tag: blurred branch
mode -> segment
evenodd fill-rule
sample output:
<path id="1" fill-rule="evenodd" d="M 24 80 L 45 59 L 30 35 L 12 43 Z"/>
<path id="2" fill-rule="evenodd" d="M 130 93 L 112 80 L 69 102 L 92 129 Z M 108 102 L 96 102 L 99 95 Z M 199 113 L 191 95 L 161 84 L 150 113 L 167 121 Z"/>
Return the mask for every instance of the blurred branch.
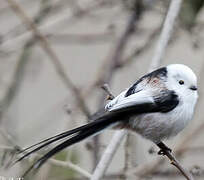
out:
<path id="1" fill-rule="evenodd" d="M 182 23 L 187 29 L 191 30 L 191 29 L 196 23 L 196 19 L 199 14 L 200 10 L 203 8 L 204 2 L 203 0 L 185 0 L 183 4 L 182 10 L 181 11 L 180 16 Z"/>
<path id="2" fill-rule="evenodd" d="M 140 1 L 135 0 L 134 10 L 131 11 L 133 11 L 129 19 L 125 29 L 123 33 L 116 44 L 116 46 L 112 52 L 113 52 L 111 57 L 107 59 L 103 65 L 102 66 L 101 70 L 97 76 L 97 79 L 94 84 L 97 85 L 101 84 L 108 83 L 110 82 L 114 72 L 120 65 L 122 55 L 128 42 L 130 38 L 133 34 L 135 32 L 136 26 L 141 16 L 143 11 L 142 2 Z M 102 97 L 101 100 L 105 98 L 103 97 Z M 103 70 L 106 69 L 106 71 Z"/>
<path id="3" fill-rule="evenodd" d="M 106 170 L 110 164 L 117 149 L 120 144 L 122 139 L 124 138 L 127 133 L 127 131 L 123 130 L 119 131 L 117 131 L 114 135 L 111 141 L 103 154 L 103 155 L 95 170 L 94 171 L 93 176 L 92 174 L 91 180 L 100 180 L 103 176 Z"/>
<path id="4" fill-rule="evenodd" d="M 13 149 L 18 151 L 21 150 L 21 147 L 17 145 L 15 140 L 14 140 L 13 136 L 10 135 L 5 129 L 1 128 L 0 129 L 0 133 L 4 138 L 4 140 L 5 138 L 8 143 L 9 141 L 9 143 L 13 148 Z"/>
<path id="5" fill-rule="evenodd" d="M 46 35 L 49 40 L 54 42 L 57 43 L 63 44 L 64 42 L 65 44 L 72 43 L 81 43 L 79 44 L 85 43 L 87 46 L 87 42 L 89 44 L 93 43 L 108 42 L 113 40 L 114 36 L 115 35 L 111 32 L 107 31 L 107 32 L 100 33 L 80 34 L 49 34 L 49 33 Z"/>
<path id="6" fill-rule="evenodd" d="M 151 71 L 157 68 L 158 64 L 160 64 L 162 58 L 165 52 L 165 48 L 166 49 L 170 38 L 173 30 L 174 24 L 175 22 L 181 7 L 182 1 L 183 0 L 172 0 L 170 4 L 168 12 L 166 16 L 160 37 L 157 44 L 153 58 L 150 65 L 150 71 Z"/>
<path id="7" fill-rule="evenodd" d="M 131 139 L 131 135 L 129 132 L 126 137 L 125 148 L 124 147 L 125 153 L 125 160 L 123 172 L 124 176 L 124 178 L 122 179 L 127 180 L 132 178 L 128 176 L 131 174 L 127 173 L 129 172 L 127 171 L 133 167 L 132 161 L 131 157 L 132 159 L 132 155 L 131 148 L 132 150 L 131 146 L 132 148 L 131 144 L 132 145 Z"/>
<path id="8" fill-rule="evenodd" d="M 25 70 L 28 60 L 29 56 L 31 53 L 31 47 L 33 46 L 34 42 L 34 37 L 26 42 L 23 48 L 23 50 L 20 56 L 16 66 L 12 80 L 5 95 L 1 101 L 0 121 L 1 122 L 4 116 L 4 114 L 10 106 L 13 100 L 17 93 L 23 79 L 24 73 L 25 75 Z M 49 4 L 45 3 L 49 0 L 42 0 L 41 5 L 41 7 L 38 14 L 37 15 L 34 20 L 36 24 L 40 22 L 48 15 L 50 7 L 49 8 Z"/>
<path id="9" fill-rule="evenodd" d="M 9 86 L 5 95 L 1 101 L 1 106 L 0 119 L 0 123 L 3 119 L 5 114 L 16 96 L 16 95 L 18 92 L 21 84 L 23 80 L 23 78 L 25 74 L 25 69 L 28 62 L 29 57 L 31 53 L 31 49 L 35 42 L 34 37 L 26 42 L 24 46 L 20 56 L 17 62 L 17 63 L 12 80 Z M 48 0 L 42 0 L 41 3 L 40 9 L 38 13 L 34 19 L 35 23 L 38 23 L 42 21 L 49 13 L 49 4 L 47 4 Z M 21 147 L 16 144 L 16 142 L 15 137 L 11 136 L 9 132 L 5 132 L 7 131 L 4 129 L 0 129 L 1 135 L 6 139 L 9 144 L 13 146 L 13 150 L 16 151 L 22 150 L 21 149 Z M 11 160 L 13 160 L 13 154 L 11 154 Z"/>
<path id="10" fill-rule="evenodd" d="M 84 2 L 83 4 L 83 8 L 75 8 L 74 12 L 71 15 L 67 13 L 67 8 L 66 11 L 62 13 L 61 11 L 59 15 L 56 14 L 49 22 L 48 20 L 48 22 L 38 26 L 38 29 L 42 32 L 44 32 L 54 27 L 56 28 L 56 27 L 64 24 L 73 26 L 73 24 L 83 19 L 87 15 L 93 11 L 97 10 L 99 8 L 104 4 L 103 0 L 94 1 L 96 0 L 94 0 L 86 4 Z M 9 47 L 14 44 L 14 45 L 16 44 L 18 46 L 20 42 L 24 39 L 31 37 L 31 35 L 32 35 L 30 31 L 25 31 L 27 32 L 17 33 L 17 37 L 16 35 L 12 35 L 15 36 L 11 38 L 7 37 L 7 39 L 6 40 L 2 42 L 1 46 L 8 47 Z M 15 27 L 14 27 L 12 31 L 14 32 L 17 31 L 22 31 Z M 8 33 L 3 36 L 12 36 L 10 33 Z M 78 21 L 75 20 L 78 19 Z M 67 21 L 66 22 L 66 23 L 63 22 Z"/>
<path id="11" fill-rule="evenodd" d="M 129 55 L 120 62 L 120 67 L 126 67 L 124 66 L 131 64 L 129 63 L 133 62 L 133 59 L 138 56 L 139 56 L 144 53 L 146 53 L 149 48 L 152 47 L 153 44 L 156 38 L 160 31 L 161 27 L 157 28 L 149 35 L 149 36 L 145 42 L 142 46 L 136 49 Z"/>
<path id="12" fill-rule="evenodd" d="M 49 57 L 54 66 L 56 71 L 67 88 L 70 89 L 75 96 L 77 100 L 78 105 L 82 111 L 88 118 L 90 117 L 90 113 L 88 108 L 85 103 L 80 91 L 79 90 L 72 82 L 69 78 L 60 61 L 57 55 L 51 47 L 48 41 L 40 32 L 33 21 L 29 17 L 18 3 L 13 0 L 6 0 L 15 13 L 21 18 L 22 22 L 26 25 L 28 29 L 32 31 L 36 39 L 37 38 L 39 41 L 41 46 L 47 54 Z"/>
<path id="13" fill-rule="evenodd" d="M 67 167 L 77 172 L 85 177 L 90 178 L 91 178 L 91 174 L 83 169 L 77 165 L 74 164 L 69 161 L 62 161 L 51 158 L 51 159 L 48 160 L 48 162 L 49 162 L 53 165 L 55 165 L 61 167 Z"/>
<path id="14" fill-rule="evenodd" d="M 24 52 L 22 52 L 21 56 L 18 61 L 16 66 L 15 71 L 13 76 L 12 81 L 9 86 L 5 95 L 1 101 L 0 122 L 3 119 L 4 115 L 10 106 L 19 89 L 20 86 L 23 79 L 24 72 L 27 62 L 26 64 L 28 56 L 31 45 L 30 42 L 28 46 L 28 43 L 24 48 Z"/>
<path id="15" fill-rule="evenodd" d="M 71 169 L 77 172 L 85 177 L 90 178 L 91 176 L 91 174 L 80 167 L 78 165 L 74 164 L 70 161 L 63 161 L 52 158 L 51 158 L 47 161 L 53 165 L 61 167 L 66 167 Z M 2 145 L 1 144 L 0 149 L 5 150 L 10 150 L 15 151 L 20 149 L 14 148 L 12 147 L 14 146 L 6 146 Z M 32 158 L 32 160 L 34 156 L 40 156 L 40 155 L 36 153 Z"/>
<path id="16" fill-rule="evenodd" d="M 171 178 L 178 178 L 182 177 L 181 172 L 180 174 L 177 170 L 168 169 L 164 170 L 158 170 L 154 172 L 154 173 L 150 175 L 155 177 L 151 177 L 154 178 L 154 179 L 158 177 L 160 179 L 166 178 L 165 179 L 169 178 L 173 179 Z M 199 178 L 203 177 L 204 175 L 204 170 L 200 167 L 196 165 L 195 165 L 190 169 L 191 173 Z M 105 180 L 109 179 L 113 179 L 116 180 L 114 179 L 124 178 L 124 174 L 119 172 L 120 173 L 110 173 L 104 176 L 104 178 Z M 147 178 L 148 180 L 148 177 Z"/>

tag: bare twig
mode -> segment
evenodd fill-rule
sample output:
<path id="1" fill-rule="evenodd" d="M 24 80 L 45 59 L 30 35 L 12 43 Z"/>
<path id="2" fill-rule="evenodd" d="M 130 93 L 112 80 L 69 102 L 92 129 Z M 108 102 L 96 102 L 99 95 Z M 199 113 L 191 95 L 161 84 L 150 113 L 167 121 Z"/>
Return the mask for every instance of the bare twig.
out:
<path id="1" fill-rule="evenodd" d="M 54 66 L 56 70 L 56 71 L 61 78 L 61 79 L 64 83 L 68 89 L 71 89 L 77 100 L 78 105 L 84 114 L 88 117 L 90 117 L 90 113 L 88 108 L 85 103 L 80 91 L 78 89 L 72 82 L 69 78 L 60 61 L 57 55 L 51 47 L 47 39 L 42 35 L 38 29 L 35 24 L 25 12 L 23 9 L 16 1 L 12 0 L 6 0 L 15 13 L 21 18 L 22 22 L 26 25 L 28 29 L 32 31 L 36 38 L 38 38 L 41 46 L 50 58 L 50 59 Z"/>
<path id="2" fill-rule="evenodd" d="M 154 30 L 153 31 L 149 36 L 144 44 L 145 45 L 143 45 L 140 47 L 136 49 L 129 55 L 120 62 L 120 67 L 124 67 L 132 62 L 133 62 L 133 60 L 134 58 L 139 56 L 147 51 L 153 44 L 161 28 L 160 26 L 159 28 L 157 28 Z"/>
<path id="3" fill-rule="evenodd" d="M 2 101 L 1 102 L 1 107 L 0 118 L 0 122 L 3 118 L 4 114 L 12 103 L 12 101 L 17 93 L 23 78 L 25 72 L 25 68 L 30 54 L 30 50 L 32 46 L 34 43 L 34 39 L 32 38 L 25 43 L 23 50 L 19 58 L 15 71 L 13 76 L 12 81 Z M 34 19 L 35 23 L 39 23 L 48 15 L 50 7 L 46 2 L 48 0 L 43 0 L 41 4 L 42 4 L 40 9 L 39 12 Z"/>
<path id="4" fill-rule="evenodd" d="M 84 17 L 90 13 L 94 10 L 96 10 L 104 4 L 103 1 L 97 1 L 93 0 L 93 1 L 86 4 L 86 6 L 84 2 L 83 5 L 85 7 L 76 10 L 71 14 L 67 13 L 67 9 L 66 8 L 66 13 L 60 13 L 60 15 L 55 15 L 52 20 L 44 24 L 38 26 L 38 29 L 42 32 L 40 33 L 45 32 L 50 29 L 54 26 L 60 26 L 62 23 L 63 25 L 65 20 L 66 21 L 66 25 L 68 24 L 73 25 L 74 22 L 78 22 L 75 20 L 78 18 L 80 20 L 84 18 L 79 18 L 83 16 Z M 31 35 L 32 35 L 30 31 L 26 31 L 26 32 L 20 35 L 16 36 L 12 38 L 7 38 L 7 40 L 3 41 L 1 45 L 1 47 L 9 47 L 14 44 L 18 46 L 19 46 L 20 42 L 24 39 L 31 37 Z"/>
<path id="5" fill-rule="evenodd" d="M 60 167 L 67 167 L 77 172 L 85 177 L 90 178 L 91 178 L 91 174 L 83 169 L 77 165 L 74 164 L 69 161 L 62 161 L 51 158 L 52 159 L 50 159 L 47 161 L 54 165 L 56 165 Z"/>
<path id="6" fill-rule="evenodd" d="M 103 155 L 100 161 L 95 170 L 93 176 L 92 174 L 91 180 L 98 180 L 102 178 L 105 172 L 108 167 L 109 164 L 111 163 L 113 156 L 118 148 L 116 148 L 120 145 L 121 141 L 125 135 L 126 135 L 127 131 L 122 131 L 124 130 L 120 131 L 119 131 L 115 133 L 111 141 L 111 142 L 108 146 L 103 154 Z"/>
<path id="7" fill-rule="evenodd" d="M 170 6 L 164 23 L 160 37 L 158 41 L 158 43 L 155 50 L 155 53 L 151 62 L 150 67 L 150 71 L 154 70 L 160 63 L 161 60 L 165 52 L 165 50 L 167 47 L 169 40 L 171 36 L 174 24 L 180 10 L 181 4 L 182 4 L 182 0 L 172 0 L 170 4 Z"/>
<path id="8" fill-rule="evenodd" d="M 136 27 L 136 24 L 139 20 L 141 16 L 142 12 L 142 6 L 140 2 L 138 0 L 135 4 L 135 6 L 132 14 L 130 17 L 126 27 L 123 34 L 122 34 L 120 38 L 116 44 L 115 50 L 114 50 L 112 55 L 109 60 L 109 57 L 104 65 L 103 63 L 103 68 L 100 68 L 104 70 L 102 70 L 97 77 L 98 77 L 95 83 L 95 85 L 100 84 L 109 83 L 116 68 L 117 69 L 120 65 L 120 64 L 123 52 L 127 44 L 129 39 L 134 32 Z M 105 72 L 104 69 L 107 69 Z"/>
<path id="9" fill-rule="evenodd" d="M 192 175 L 181 166 L 180 164 L 172 154 L 173 153 L 168 152 L 170 151 L 165 151 L 165 154 L 169 159 L 172 165 L 174 165 L 181 173 L 187 180 L 193 180 L 194 179 Z"/>
<path id="10" fill-rule="evenodd" d="M 66 167 L 71 169 L 77 172 L 85 177 L 90 178 L 91 178 L 91 174 L 80 167 L 78 165 L 74 164 L 70 161 L 64 161 L 58 160 L 51 158 L 47 161 L 50 163 L 57 166 L 62 167 Z M 5 150 L 12 150 L 12 151 L 14 150 L 15 151 L 19 149 L 16 149 L 12 146 L 6 146 L 2 145 L 1 147 L 0 145 L 0 149 Z M 35 154 L 34 156 L 40 156 L 39 154 Z"/>
<path id="11" fill-rule="evenodd" d="M 157 159 L 150 162 L 141 165 L 130 171 L 133 171 L 138 177 L 142 177 L 147 175 L 150 174 L 154 174 L 154 173 L 160 166 L 164 164 L 165 160 L 163 159 Z M 189 142 L 193 140 L 195 138 L 200 134 L 200 129 L 204 129 L 204 124 L 203 122 L 202 127 L 200 126 L 193 131 L 181 141 L 179 145 L 175 148 L 174 152 L 177 157 L 180 156 L 187 151 L 188 148 L 185 148 Z M 172 160 L 168 157 L 170 160 L 170 161 Z"/>
<path id="12" fill-rule="evenodd" d="M 109 84 L 105 84 L 102 86 L 101 87 L 108 95 L 107 100 L 111 100 L 114 99 L 114 95 L 112 94 L 108 85 Z"/>
<path id="13" fill-rule="evenodd" d="M 131 140 L 132 140 L 131 136 L 132 136 L 129 132 L 126 137 L 126 141 L 124 151 L 125 149 L 125 159 L 123 172 L 124 176 L 124 178 L 122 179 L 127 180 L 132 178 L 129 176 L 130 174 L 129 175 L 128 170 L 132 168 L 133 167 L 132 158 L 131 160 L 132 156 L 132 144 Z"/>
<path id="14" fill-rule="evenodd" d="M 7 141 L 13 148 L 14 149 L 18 151 L 19 150 L 21 150 L 21 147 L 17 145 L 14 139 L 5 129 L 1 128 L 0 129 L 0 133 L 4 138 L 4 139 L 8 140 Z"/>
<path id="15" fill-rule="evenodd" d="M 202 133 L 204 128 L 204 123 L 203 123 L 189 133 L 179 144 L 175 149 L 175 154 L 178 158 L 180 156 L 188 150 L 187 145 L 195 139 L 196 139 L 197 136 L 200 135 L 201 131 Z M 157 159 L 150 162 L 149 162 L 145 164 L 140 165 L 132 171 L 134 171 L 134 172 L 137 176 L 141 177 L 145 176 L 149 174 L 153 174 L 160 166 L 164 164 L 164 159 Z"/>
<path id="16" fill-rule="evenodd" d="M 101 43 L 106 43 L 113 40 L 114 36 L 114 33 L 109 31 L 106 32 L 98 33 L 87 34 L 89 33 L 83 34 L 51 34 L 49 33 L 46 35 L 48 39 L 52 42 L 54 42 L 58 44 L 61 44 L 66 43 L 64 44 L 71 43 L 78 43 L 82 44 Z"/>

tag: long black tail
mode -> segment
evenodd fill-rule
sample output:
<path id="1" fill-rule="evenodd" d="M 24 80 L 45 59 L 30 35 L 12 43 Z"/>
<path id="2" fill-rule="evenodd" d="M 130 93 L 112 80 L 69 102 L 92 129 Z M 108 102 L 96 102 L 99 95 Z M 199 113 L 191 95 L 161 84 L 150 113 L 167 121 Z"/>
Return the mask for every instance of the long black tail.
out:
<path id="1" fill-rule="evenodd" d="M 113 124 L 117 123 L 118 119 L 118 117 L 116 117 L 114 113 L 110 113 L 106 114 L 101 117 L 97 118 L 97 120 L 83 126 L 64 132 L 60 134 L 44 140 L 27 148 L 23 149 L 20 153 L 21 154 L 25 154 L 14 162 L 15 163 L 16 163 L 22 160 L 27 157 L 31 154 L 36 152 L 41 149 L 59 140 L 64 139 L 66 139 L 62 143 L 54 147 L 54 148 L 44 155 L 39 159 L 25 172 L 24 176 L 33 169 L 37 169 L 43 165 L 48 159 L 54 155 L 67 147 L 68 147 L 85 139 L 90 136 L 98 134 L 101 131 Z"/>

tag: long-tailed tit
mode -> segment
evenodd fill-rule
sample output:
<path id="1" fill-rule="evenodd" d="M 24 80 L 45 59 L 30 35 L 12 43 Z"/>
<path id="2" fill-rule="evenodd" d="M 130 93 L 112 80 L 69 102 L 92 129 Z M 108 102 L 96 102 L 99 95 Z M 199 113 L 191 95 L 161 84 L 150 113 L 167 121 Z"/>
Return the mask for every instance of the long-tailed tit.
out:
<path id="1" fill-rule="evenodd" d="M 172 64 L 165 67 L 163 67 L 143 76 L 128 89 L 121 93 L 106 105 L 102 114 L 93 116 L 93 121 L 88 124 L 82 126 L 65 132 L 40 142 L 21 151 L 21 153 L 26 153 L 16 161 L 20 161 L 31 154 L 59 140 L 64 140 L 62 143 L 57 145 L 33 164 L 28 170 L 27 173 L 33 168 L 38 168 L 47 160 L 52 156 L 65 148 L 81 141 L 89 137 L 97 134 L 108 127 L 117 128 L 124 128 L 135 132 L 157 144 L 162 150 L 171 150 L 161 142 L 162 140 L 176 135 L 185 127 L 192 118 L 197 100 L 198 96 L 197 91 L 197 80 L 196 76 L 190 68 L 184 65 L 178 64 Z"/>

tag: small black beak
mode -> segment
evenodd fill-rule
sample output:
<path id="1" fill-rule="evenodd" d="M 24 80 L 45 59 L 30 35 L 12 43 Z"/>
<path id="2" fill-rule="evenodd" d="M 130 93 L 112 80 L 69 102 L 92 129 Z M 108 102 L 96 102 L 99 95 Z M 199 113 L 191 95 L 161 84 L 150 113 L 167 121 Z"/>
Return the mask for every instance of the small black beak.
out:
<path id="1" fill-rule="evenodd" d="M 195 86 L 191 86 L 190 88 L 191 90 L 196 91 L 197 89 L 197 87 Z"/>

